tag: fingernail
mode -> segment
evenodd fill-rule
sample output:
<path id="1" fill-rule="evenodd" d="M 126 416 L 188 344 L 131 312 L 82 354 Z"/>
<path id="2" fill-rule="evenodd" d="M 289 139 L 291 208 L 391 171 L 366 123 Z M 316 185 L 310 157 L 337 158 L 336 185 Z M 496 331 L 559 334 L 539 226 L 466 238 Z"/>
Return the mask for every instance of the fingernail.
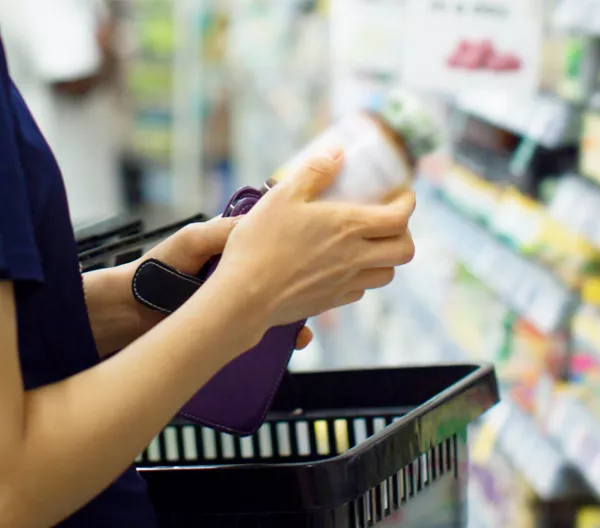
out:
<path id="1" fill-rule="evenodd" d="M 326 150 L 326 154 L 328 158 L 334 161 L 338 160 L 341 156 L 343 151 L 341 146 L 338 144 L 332 144 L 327 146 Z"/>

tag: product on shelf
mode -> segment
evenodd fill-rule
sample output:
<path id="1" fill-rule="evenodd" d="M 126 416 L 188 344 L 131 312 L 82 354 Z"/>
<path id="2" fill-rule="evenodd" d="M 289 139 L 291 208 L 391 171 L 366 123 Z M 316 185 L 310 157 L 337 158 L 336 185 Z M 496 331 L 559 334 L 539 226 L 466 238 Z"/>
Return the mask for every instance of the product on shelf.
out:
<path id="1" fill-rule="evenodd" d="M 569 38 L 564 46 L 564 62 L 562 78 L 558 88 L 561 95 L 568 100 L 579 101 L 583 99 L 585 90 L 584 81 L 584 65 L 586 42 L 584 38 Z"/>
<path id="2" fill-rule="evenodd" d="M 594 110 L 590 110 L 584 114 L 580 156 L 580 169 L 581 173 L 598 183 L 600 182 L 600 112 Z"/>
<path id="3" fill-rule="evenodd" d="M 512 72 L 520 70 L 522 64 L 521 60 L 517 55 L 498 51 L 491 40 L 476 41 L 461 40 L 447 61 L 448 66 L 452 69 L 485 70 L 489 70 L 497 72 Z"/>
<path id="4" fill-rule="evenodd" d="M 600 203 L 600 192 L 592 193 L 585 187 L 575 194 L 569 190 L 573 187 L 570 179 L 564 178 L 558 180 L 555 196 L 549 207 L 523 194 L 514 187 L 500 187 L 480 178 L 477 174 L 457 164 L 448 173 L 440 185 L 442 196 L 464 215 L 485 225 L 494 236 L 517 252 L 545 266 L 568 288 L 577 289 L 586 277 L 595 276 L 600 271 L 600 247 L 594 247 L 591 231 L 597 231 L 596 224 L 590 224 L 595 217 L 592 213 Z"/>
<path id="5" fill-rule="evenodd" d="M 600 374 L 600 281 L 595 278 L 586 281 L 583 286 L 581 296 L 582 303 L 575 312 L 573 319 L 571 331 L 572 337 L 572 351 L 570 373 L 573 380 L 578 381 L 593 374 Z"/>
<path id="6" fill-rule="evenodd" d="M 600 508 L 596 507 L 588 507 L 580 511 L 577 517 L 576 528 L 600 528 Z"/>
<path id="7" fill-rule="evenodd" d="M 344 162 L 342 170 L 335 180 L 332 187 L 325 192 L 324 198 L 340 199 L 358 202 L 376 202 L 389 200 L 401 189 L 409 187 L 412 183 L 417 162 L 439 146 L 439 130 L 434 120 L 420 100 L 412 94 L 403 90 L 395 90 L 382 100 L 379 107 L 370 111 L 362 111 L 348 116 L 328 129 L 276 173 L 275 178 L 279 179 L 296 170 L 309 156 L 336 144 L 344 148 Z"/>
<path id="8" fill-rule="evenodd" d="M 498 204 L 500 194 L 500 190 L 492 184 L 478 177 L 476 173 L 456 163 L 448 172 L 446 176 L 441 182 L 441 188 L 446 198 L 467 215 L 485 224 L 489 222 Z"/>

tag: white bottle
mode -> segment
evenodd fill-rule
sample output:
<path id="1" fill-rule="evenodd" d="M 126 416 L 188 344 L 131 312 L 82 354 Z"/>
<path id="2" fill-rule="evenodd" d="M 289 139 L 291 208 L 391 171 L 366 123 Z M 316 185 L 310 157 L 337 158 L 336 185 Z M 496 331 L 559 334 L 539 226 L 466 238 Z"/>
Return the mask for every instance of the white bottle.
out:
<path id="1" fill-rule="evenodd" d="M 278 182 L 288 174 L 298 169 L 307 158 L 322 151 L 330 144 L 339 145 L 344 151 L 344 165 L 333 186 L 324 194 L 323 199 L 339 200 L 361 203 L 372 203 L 385 202 L 402 189 L 411 187 L 417 162 L 424 156 L 436 149 L 439 144 L 440 133 L 433 118 L 417 97 L 404 90 L 395 90 L 384 99 L 378 108 L 357 112 L 344 118 L 327 129 L 277 172 L 273 179 Z"/>

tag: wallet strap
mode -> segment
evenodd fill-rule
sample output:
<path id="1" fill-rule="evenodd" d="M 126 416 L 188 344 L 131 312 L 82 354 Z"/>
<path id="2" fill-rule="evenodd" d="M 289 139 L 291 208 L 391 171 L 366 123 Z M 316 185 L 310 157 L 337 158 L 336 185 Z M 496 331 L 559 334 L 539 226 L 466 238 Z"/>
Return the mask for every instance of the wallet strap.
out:
<path id="1" fill-rule="evenodd" d="M 171 314 L 187 301 L 200 287 L 205 281 L 194 276 L 185 274 L 156 259 L 149 259 L 141 264 L 137 269 L 132 282 L 133 295 L 136 301 L 151 309 L 167 315 Z"/>

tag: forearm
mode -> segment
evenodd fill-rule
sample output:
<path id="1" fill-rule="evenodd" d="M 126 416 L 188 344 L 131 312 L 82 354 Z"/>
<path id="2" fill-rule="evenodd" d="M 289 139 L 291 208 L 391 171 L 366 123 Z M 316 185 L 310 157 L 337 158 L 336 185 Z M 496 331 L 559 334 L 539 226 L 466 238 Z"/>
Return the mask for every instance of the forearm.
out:
<path id="1" fill-rule="evenodd" d="M 0 476 L 0 492 L 3 482 L 9 484 L 10 494 L 4 501 L 6 512 L 0 510 L 0 526 L 51 526 L 99 493 L 137 456 L 186 401 L 224 365 L 260 339 L 266 319 L 256 305 L 240 309 L 239 296 L 225 294 L 215 281 L 210 280 L 202 290 L 174 315 L 161 323 L 121 353 L 97 366 L 63 382 L 26 393 L 24 403 L 24 436 L 10 455 L 11 470 Z M 230 332 L 234 320 L 238 331 Z"/>
<path id="2" fill-rule="evenodd" d="M 131 291 L 131 283 L 134 271 L 133 264 L 114 268 L 95 271 L 84 274 L 84 284 L 88 314 L 99 355 L 103 358 L 115 352 L 124 348 L 160 322 L 165 317 L 140 305 L 134 301 Z"/>

